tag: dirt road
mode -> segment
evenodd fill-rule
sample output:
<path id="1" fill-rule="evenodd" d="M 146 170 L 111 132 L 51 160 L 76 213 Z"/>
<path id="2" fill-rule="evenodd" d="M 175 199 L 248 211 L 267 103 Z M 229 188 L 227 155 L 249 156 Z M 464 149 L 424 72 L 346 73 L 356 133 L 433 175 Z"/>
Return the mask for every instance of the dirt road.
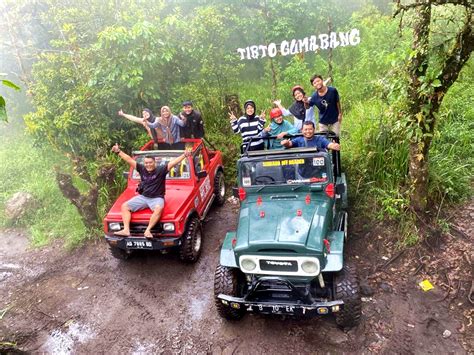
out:
<path id="1" fill-rule="evenodd" d="M 437 302 L 445 294 L 440 287 L 425 293 L 417 285 L 421 276 L 399 275 L 389 269 L 403 266 L 403 255 L 381 271 L 376 266 L 386 263 L 384 244 L 368 243 L 369 234 L 362 230 L 353 230 L 348 248 L 352 259 L 358 264 L 364 287 L 363 319 L 359 327 L 347 332 L 340 331 L 332 318 L 297 320 L 279 317 L 248 315 L 240 322 L 227 322 L 217 316 L 213 301 L 213 274 L 218 261 L 220 244 L 226 232 L 235 228 L 236 216 L 235 208 L 227 204 L 223 208 L 213 210 L 205 224 L 205 245 L 200 261 L 193 265 L 183 265 L 175 254 L 143 254 L 126 261 L 113 259 L 102 239 L 68 253 L 58 242 L 41 250 L 29 250 L 27 236 L 14 229 L 0 233 L 0 339 L 4 350 L 9 347 L 19 351 L 57 353 L 87 353 L 250 354 L 369 353 L 464 354 L 468 345 L 463 335 L 473 327 L 463 329 L 462 319 L 456 316 L 462 309 L 451 309 L 450 298 Z"/>

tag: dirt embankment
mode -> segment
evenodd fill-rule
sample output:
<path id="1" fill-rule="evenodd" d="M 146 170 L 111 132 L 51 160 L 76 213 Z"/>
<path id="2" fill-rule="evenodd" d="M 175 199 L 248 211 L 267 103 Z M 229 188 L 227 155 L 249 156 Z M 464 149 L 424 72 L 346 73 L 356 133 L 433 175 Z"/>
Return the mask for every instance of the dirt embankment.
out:
<path id="1" fill-rule="evenodd" d="M 332 318 L 318 318 L 310 320 L 296 320 L 288 318 L 248 315 L 240 322 L 227 322 L 217 316 L 213 302 L 213 274 L 218 261 L 220 245 L 226 232 L 235 228 L 236 210 L 228 204 L 224 208 L 214 209 L 205 225 L 205 244 L 201 259 L 195 265 L 183 265 L 175 254 L 143 254 L 124 262 L 112 258 L 103 239 L 71 252 L 66 251 L 57 243 L 41 250 L 30 250 L 27 246 L 27 236 L 15 230 L 3 231 L 0 236 L 0 317 L 0 348 L 31 352 L 66 353 L 104 353 L 231 354 L 344 353 L 462 354 L 473 350 L 472 306 L 466 298 L 472 281 L 472 245 L 474 208 L 470 205 L 451 220 L 462 233 L 439 236 L 432 246 L 398 254 L 382 226 L 354 226 L 345 254 L 358 265 L 364 293 L 363 316 L 360 326 L 347 332 L 339 330 Z M 436 285 L 433 290 L 424 293 L 417 284 L 427 277 Z"/>

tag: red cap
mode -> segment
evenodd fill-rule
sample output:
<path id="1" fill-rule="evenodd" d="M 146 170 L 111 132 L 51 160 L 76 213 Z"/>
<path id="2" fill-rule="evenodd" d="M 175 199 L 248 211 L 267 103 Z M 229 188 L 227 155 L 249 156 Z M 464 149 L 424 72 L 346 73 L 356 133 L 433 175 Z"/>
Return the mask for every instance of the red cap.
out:
<path id="1" fill-rule="evenodd" d="M 270 112 L 270 118 L 273 119 L 277 117 L 282 116 L 282 111 L 278 108 L 273 108 Z"/>

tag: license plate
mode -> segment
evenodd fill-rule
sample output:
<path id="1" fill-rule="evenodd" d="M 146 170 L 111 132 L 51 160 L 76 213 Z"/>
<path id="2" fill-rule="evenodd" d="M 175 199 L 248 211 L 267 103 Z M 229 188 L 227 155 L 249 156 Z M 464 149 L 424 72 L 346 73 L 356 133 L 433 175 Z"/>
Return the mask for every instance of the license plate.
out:
<path id="1" fill-rule="evenodd" d="M 259 304 L 257 305 L 253 304 L 255 305 L 248 305 L 247 307 L 247 311 L 254 312 L 259 312 L 269 314 L 282 314 L 293 315 L 297 314 L 302 313 L 301 310 L 294 306 L 280 305 L 263 305 Z"/>
<path id="2" fill-rule="evenodd" d="M 126 247 L 130 249 L 152 249 L 153 247 L 153 245 L 151 241 L 137 240 L 127 240 L 126 243 Z"/>

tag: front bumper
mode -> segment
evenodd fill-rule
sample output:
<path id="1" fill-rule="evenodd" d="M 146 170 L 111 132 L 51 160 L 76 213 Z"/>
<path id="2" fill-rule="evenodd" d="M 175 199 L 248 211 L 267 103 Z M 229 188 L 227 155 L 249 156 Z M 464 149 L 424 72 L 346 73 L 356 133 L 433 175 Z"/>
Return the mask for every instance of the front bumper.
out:
<path id="1" fill-rule="evenodd" d="M 175 247 L 181 245 L 181 238 L 177 237 L 172 237 L 158 238 L 148 239 L 144 237 L 121 237 L 105 235 L 106 240 L 110 246 L 125 250 L 161 250 Z"/>
<path id="2" fill-rule="evenodd" d="M 218 297 L 223 305 L 235 309 L 245 309 L 246 311 L 264 314 L 276 314 L 296 316 L 310 316 L 324 315 L 338 312 L 344 307 L 344 303 L 342 300 L 322 302 L 315 302 L 311 304 L 287 303 L 277 302 L 275 303 L 270 301 L 266 302 L 257 302 L 247 301 L 243 298 L 234 297 L 221 294 Z"/>
<path id="3" fill-rule="evenodd" d="M 314 300 L 308 292 L 304 292 L 287 279 L 282 277 L 268 276 L 263 276 L 253 283 L 244 297 L 236 297 L 223 294 L 219 294 L 217 297 L 223 305 L 235 309 L 243 309 L 247 311 L 265 314 L 280 314 L 298 316 L 309 316 L 324 315 L 339 312 L 344 306 L 343 300 Z"/>

